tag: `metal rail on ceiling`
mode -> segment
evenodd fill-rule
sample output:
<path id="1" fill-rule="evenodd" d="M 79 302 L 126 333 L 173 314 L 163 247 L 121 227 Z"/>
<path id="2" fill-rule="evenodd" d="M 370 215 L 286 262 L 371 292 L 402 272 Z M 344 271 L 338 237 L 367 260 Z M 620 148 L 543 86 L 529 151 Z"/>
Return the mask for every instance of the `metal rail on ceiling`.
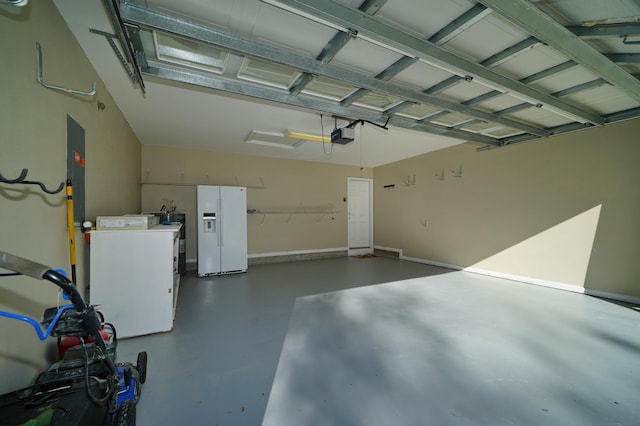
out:
<path id="1" fill-rule="evenodd" d="M 269 0 L 270 4 L 282 3 L 288 11 L 296 9 L 334 23 L 336 28 L 349 29 L 344 32 L 338 31 L 314 59 L 229 34 L 180 18 L 167 15 L 124 1 L 116 8 L 117 0 L 103 0 L 111 12 L 114 25 L 123 35 L 115 35 L 126 48 L 127 60 L 133 64 L 130 74 L 137 73 L 143 91 L 142 74 L 149 75 L 286 104 L 346 117 L 374 122 L 387 122 L 391 125 L 472 141 L 492 146 L 512 144 L 607 123 L 640 115 L 640 110 L 632 109 L 620 114 L 603 117 L 570 104 L 560 99 L 574 93 L 610 83 L 619 84 L 631 77 L 634 81 L 633 88 L 640 87 L 638 79 L 620 68 L 616 63 L 637 63 L 634 54 L 604 54 L 592 55 L 594 50 L 579 38 L 611 37 L 625 31 L 632 35 L 640 33 L 640 25 L 633 23 L 598 25 L 588 29 L 581 27 L 563 27 L 548 17 L 542 18 L 529 10 L 515 14 L 503 0 L 483 0 L 444 27 L 427 40 L 422 40 L 377 20 L 373 15 L 385 4 L 386 0 L 367 0 L 357 9 L 329 0 Z M 301 74 L 286 92 L 225 77 L 179 69 L 145 58 L 140 41 L 132 40 L 132 33 L 139 34 L 138 26 L 209 44 L 243 55 L 273 62 L 300 70 Z M 478 63 L 473 62 L 440 47 L 454 36 L 495 10 L 522 28 L 530 28 L 519 21 L 526 17 L 548 26 L 550 35 L 530 30 L 532 36 Z M 573 34 L 579 48 L 578 54 L 568 55 L 570 60 L 519 80 L 511 79 L 490 69 L 527 49 L 546 43 L 555 47 L 561 34 Z M 381 44 L 413 56 L 404 56 L 373 77 L 329 64 L 344 45 L 357 34 L 371 39 L 376 38 Z M 419 59 L 451 71 L 452 76 L 420 92 L 413 91 L 388 80 Z M 529 85 L 579 64 L 605 75 L 601 78 L 552 93 L 545 93 Z M 303 90 L 318 75 L 354 86 L 358 88 L 338 103 L 304 96 Z M 547 129 L 504 116 L 533 106 L 542 107 L 576 122 Z M 459 104 L 434 96 L 455 84 L 474 80 L 495 89 Z M 353 106 L 353 102 L 372 91 L 399 97 L 403 100 L 380 112 Z M 522 132 L 513 136 L 496 138 L 465 130 L 465 127 L 478 122 L 491 122 Z M 472 107 L 507 92 L 526 101 L 499 111 L 489 112 Z M 416 120 L 396 114 L 411 104 L 432 105 L 442 110 Z M 429 121 L 451 113 L 460 113 L 472 117 L 451 126 L 440 125 Z"/>

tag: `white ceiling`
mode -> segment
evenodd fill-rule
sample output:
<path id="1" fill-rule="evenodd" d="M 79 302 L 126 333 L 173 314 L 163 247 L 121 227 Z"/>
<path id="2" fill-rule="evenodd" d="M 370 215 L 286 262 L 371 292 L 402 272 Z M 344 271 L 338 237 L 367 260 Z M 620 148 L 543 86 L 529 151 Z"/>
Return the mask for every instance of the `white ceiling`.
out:
<path id="1" fill-rule="evenodd" d="M 500 146 L 640 116 L 640 87 L 637 60 L 640 6 L 635 0 L 549 0 L 529 1 L 481 0 L 340 0 L 332 1 L 280 0 L 277 7 L 266 0 L 131 0 L 128 5 L 168 17 L 180 24 L 172 32 L 197 40 L 205 40 L 188 32 L 199 25 L 237 41 L 255 43 L 258 49 L 248 53 L 240 46 L 225 47 L 216 39 L 207 43 L 229 53 L 220 74 L 199 72 L 196 85 L 156 77 L 151 71 L 165 66 L 148 40 L 143 52 L 151 67 L 142 70 L 145 92 L 130 79 L 105 38 L 88 30 L 93 29 L 116 34 L 103 0 L 54 0 L 55 4 L 142 144 L 170 146 L 360 166 L 373 167 L 472 140 Z M 280 62 L 299 74 L 307 64 L 315 78 L 298 94 L 290 95 L 294 82 L 285 87 L 262 86 L 271 96 L 256 96 L 257 83 L 248 83 L 240 75 L 254 56 L 274 47 L 281 56 Z M 355 125 L 356 141 L 346 146 L 309 141 L 283 147 L 248 144 L 246 140 L 251 131 L 282 135 L 289 130 L 328 136 L 332 130 L 373 114 L 379 126 L 388 117 L 388 130 L 369 123 Z M 344 98 L 319 98 L 317 90 L 341 90 L 351 86 L 369 88 L 369 96 L 344 107 Z M 328 61 L 319 61 L 319 55 L 337 32 L 336 27 L 358 31 Z M 572 37 L 570 31 L 610 28 L 625 25 L 630 44 L 617 35 Z M 384 80 L 378 74 L 393 67 L 396 60 L 419 58 Z M 534 79 L 536 74 L 572 60 L 572 67 Z M 151 41 L 153 24 L 136 23 Z M 608 61 L 602 55 L 625 53 L 632 56 Z M 220 82 L 205 88 L 198 78 L 206 74 L 206 80 Z M 226 89 L 229 82 L 241 89 L 231 93 L 210 87 Z M 456 30 L 449 38 L 438 38 L 442 29 Z M 397 101 L 410 99 L 403 108 L 390 112 Z M 332 118 L 336 110 L 343 112 L 351 121 Z M 272 102 L 274 98 L 296 99 L 288 105 Z M 440 82 L 468 77 L 438 88 Z M 295 11 L 283 9 L 283 3 L 295 5 Z M 368 15 L 356 9 L 372 6 Z M 503 56 L 520 43 L 523 47 Z M 499 94 L 475 101 L 492 92 Z M 311 12 L 313 19 L 300 16 Z M 472 20 L 467 13 L 477 11 Z M 509 11 L 511 3 L 519 7 Z M 376 108 L 375 102 L 387 103 Z"/>
<path id="2" fill-rule="evenodd" d="M 456 139 L 397 128 L 382 129 L 369 125 L 356 127 L 356 141 L 346 146 L 306 141 L 294 149 L 288 149 L 250 144 L 244 142 L 251 131 L 281 133 L 291 130 L 320 135 L 322 130 L 320 113 L 287 107 L 270 102 L 232 95 L 145 76 L 146 94 L 142 93 L 131 81 L 104 38 L 88 31 L 92 28 L 114 33 L 100 0 L 54 0 L 55 4 L 142 144 L 149 145 L 169 146 L 319 162 L 366 167 L 373 167 L 455 145 L 464 142 Z M 324 133 L 327 137 L 334 126 L 334 119 L 326 115 L 323 120 Z M 234 7 L 247 3 L 261 4 L 256 1 L 236 1 Z"/>

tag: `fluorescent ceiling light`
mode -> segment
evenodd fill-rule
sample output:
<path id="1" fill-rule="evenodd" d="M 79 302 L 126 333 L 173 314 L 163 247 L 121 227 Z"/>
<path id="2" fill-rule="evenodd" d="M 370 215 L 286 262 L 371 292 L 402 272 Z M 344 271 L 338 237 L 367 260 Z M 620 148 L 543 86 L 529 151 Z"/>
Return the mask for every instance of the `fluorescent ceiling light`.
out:
<path id="1" fill-rule="evenodd" d="M 297 147 L 296 146 L 272 142 L 257 140 L 247 140 L 246 143 L 273 147 L 289 149 L 294 149 Z"/>
<path id="2" fill-rule="evenodd" d="M 284 135 L 285 137 L 295 139 L 309 141 L 318 142 L 331 143 L 331 136 L 325 136 L 293 131 L 287 131 Z"/>
<path id="3" fill-rule="evenodd" d="M 251 130 L 245 140 L 246 143 L 287 149 L 294 149 L 301 145 L 306 141 L 331 143 L 331 140 L 330 136 L 323 136 L 315 134 L 293 131 L 287 131 L 284 133 L 276 133 L 257 131 Z"/>
<path id="4" fill-rule="evenodd" d="M 302 142 L 288 138 L 283 133 L 274 133 L 255 131 L 251 131 L 245 140 L 246 143 L 280 148 L 289 149 L 296 149 Z"/>

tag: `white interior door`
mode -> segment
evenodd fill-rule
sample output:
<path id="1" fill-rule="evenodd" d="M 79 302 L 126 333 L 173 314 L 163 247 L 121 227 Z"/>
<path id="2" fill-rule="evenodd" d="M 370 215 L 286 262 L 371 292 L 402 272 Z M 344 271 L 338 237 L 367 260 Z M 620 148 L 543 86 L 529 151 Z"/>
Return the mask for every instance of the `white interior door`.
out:
<path id="1" fill-rule="evenodd" d="M 356 178 L 348 178 L 348 243 L 349 255 L 365 254 L 373 252 L 373 222 L 372 179 Z"/>

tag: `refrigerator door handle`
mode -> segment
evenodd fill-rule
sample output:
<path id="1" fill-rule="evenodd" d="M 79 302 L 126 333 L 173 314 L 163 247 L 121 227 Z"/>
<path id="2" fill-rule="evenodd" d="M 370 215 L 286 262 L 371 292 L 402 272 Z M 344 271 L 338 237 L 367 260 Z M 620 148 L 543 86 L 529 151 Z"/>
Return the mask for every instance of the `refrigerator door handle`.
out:
<path id="1" fill-rule="evenodd" d="M 222 221 L 224 216 L 223 211 L 223 199 L 221 198 L 219 198 L 219 213 Z M 224 246 L 223 233 L 223 226 L 220 226 L 219 237 L 219 246 Z"/>

